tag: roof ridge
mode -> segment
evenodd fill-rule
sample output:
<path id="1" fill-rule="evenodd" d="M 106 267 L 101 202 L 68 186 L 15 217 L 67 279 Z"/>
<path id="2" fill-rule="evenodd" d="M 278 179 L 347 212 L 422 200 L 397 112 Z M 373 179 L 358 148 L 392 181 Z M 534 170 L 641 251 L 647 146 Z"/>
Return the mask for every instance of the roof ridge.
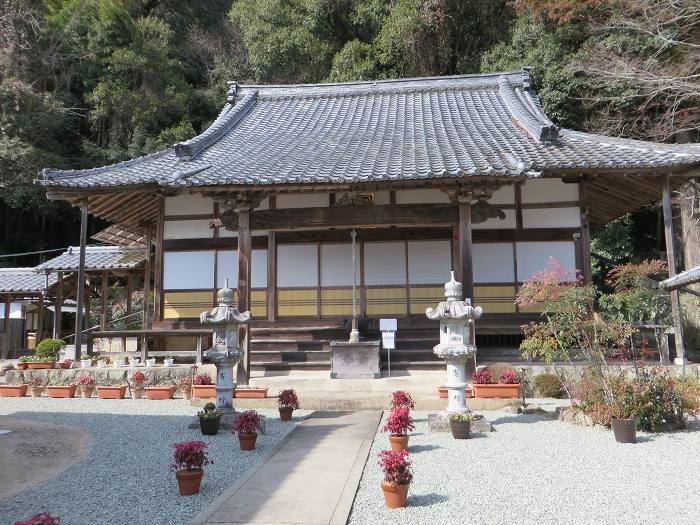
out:
<path id="1" fill-rule="evenodd" d="M 108 165 L 92 168 L 61 170 L 52 170 L 49 168 L 45 168 L 38 173 L 41 178 L 37 181 L 42 184 L 54 178 L 58 178 L 63 179 L 68 178 L 81 177 L 86 175 L 102 173 L 115 168 L 127 167 L 139 163 L 161 157 L 172 151 L 173 147 L 169 148 L 131 159 Z"/>
<path id="2" fill-rule="evenodd" d="M 514 87 L 506 76 L 499 77 L 499 93 L 512 117 L 516 123 L 526 130 L 533 138 L 539 142 L 551 142 L 557 139 L 558 135 L 558 127 L 554 125 L 536 105 L 528 91 L 518 90 Z"/>
<path id="3" fill-rule="evenodd" d="M 33 274 L 35 269 L 35 267 L 16 267 L 14 268 L 0 268 L 0 273 L 26 273 Z"/>

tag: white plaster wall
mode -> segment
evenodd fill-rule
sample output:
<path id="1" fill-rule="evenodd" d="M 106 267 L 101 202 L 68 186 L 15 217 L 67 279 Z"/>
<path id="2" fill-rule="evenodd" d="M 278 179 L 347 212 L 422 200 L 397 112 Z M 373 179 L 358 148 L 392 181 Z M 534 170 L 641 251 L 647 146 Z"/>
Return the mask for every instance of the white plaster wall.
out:
<path id="1" fill-rule="evenodd" d="M 186 215 L 209 214 L 213 214 L 213 200 L 198 194 L 182 194 L 177 196 L 165 197 L 165 215 Z"/>
<path id="2" fill-rule="evenodd" d="M 164 221 L 164 239 L 182 239 L 205 238 L 209 238 L 213 237 L 213 229 L 209 227 L 210 220 L 205 219 L 203 220 L 168 220 Z"/>
<path id="3" fill-rule="evenodd" d="M 518 280 L 523 281 L 528 280 L 532 275 L 545 269 L 549 266 L 549 259 L 552 257 L 562 262 L 567 270 L 574 270 L 576 265 L 575 256 L 575 246 L 573 242 L 564 241 L 562 242 L 520 242 L 516 243 L 517 258 L 518 264 Z"/>
<path id="4" fill-rule="evenodd" d="M 479 243 L 473 245 L 473 274 L 475 283 L 512 283 L 515 279 L 515 271 L 513 247 L 512 243 Z"/>
<path id="5" fill-rule="evenodd" d="M 451 250 L 451 241 L 447 240 L 432 240 L 430 241 L 412 241 L 407 243 L 408 247 L 408 266 L 409 284 L 440 284 L 449 281 L 450 273 L 452 269 Z"/>
<path id="6" fill-rule="evenodd" d="M 349 242 L 344 244 L 333 244 L 321 245 L 320 251 L 321 267 L 321 286 L 351 286 L 353 277 L 352 260 L 352 246 Z M 359 244 L 357 248 L 358 260 L 358 285 L 359 283 Z"/>
<path id="7" fill-rule="evenodd" d="M 515 204 L 515 190 L 513 184 L 508 186 L 504 186 L 495 191 L 490 199 L 488 200 L 489 204 Z"/>
<path id="8" fill-rule="evenodd" d="M 523 203 L 538 203 L 555 202 L 578 201 L 579 193 L 577 184 L 565 184 L 561 179 L 549 178 L 543 178 L 539 179 L 528 179 L 524 184 L 522 188 L 521 197 Z"/>
<path id="9" fill-rule="evenodd" d="M 189 289 L 211 289 L 214 285 L 214 263 L 215 251 L 180 251 L 174 252 L 166 251 L 163 255 L 163 269 L 164 287 L 166 290 Z"/>
<path id="10" fill-rule="evenodd" d="M 525 209 L 522 210 L 523 222 L 523 228 L 565 228 L 569 227 L 574 228 L 580 227 L 580 208 L 566 207 L 568 208 Z"/>
<path id="11" fill-rule="evenodd" d="M 400 190 L 396 191 L 396 200 L 397 204 L 440 203 L 450 203 L 449 196 L 445 193 L 438 189 L 420 189 L 418 190 Z"/>
<path id="12" fill-rule="evenodd" d="M 516 214 L 514 209 L 503 210 L 505 214 L 505 219 L 491 218 L 482 223 L 475 224 L 471 225 L 474 230 L 483 229 L 516 229 Z"/>
<path id="13" fill-rule="evenodd" d="M 405 246 L 403 242 L 368 242 L 364 244 L 364 263 L 365 285 L 401 285 L 406 284 L 406 261 Z"/>
<path id="14" fill-rule="evenodd" d="M 313 194 L 278 194 L 276 198 L 276 208 L 280 209 L 287 208 L 299 208 L 322 207 L 329 207 L 329 195 L 325 193 L 315 193 Z"/>
<path id="15" fill-rule="evenodd" d="M 313 244 L 289 244 L 289 245 L 277 245 L 277 286 L 286 288 L 318 286 L 318 258 L 317 245 Z"/>

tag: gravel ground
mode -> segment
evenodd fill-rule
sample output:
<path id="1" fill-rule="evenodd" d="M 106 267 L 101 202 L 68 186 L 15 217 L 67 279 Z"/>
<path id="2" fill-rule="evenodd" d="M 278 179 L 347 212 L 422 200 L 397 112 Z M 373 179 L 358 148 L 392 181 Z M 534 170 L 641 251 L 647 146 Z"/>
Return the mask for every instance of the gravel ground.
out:
<path id="1" fill-rule="evenodd" d="M 62 525 L 182 524 L 193 518 L 295 427 L 295 423 L 281 423 L 276 410 L 258 410 L 267 417 L 266 435 L 259 435 L 255 452 L 240 452 L 237 437 L 223 429 L 217 436 L 204 436 L 197 430 L 187 428 L 197 410 L 184 400 L 161 401 L 131 400 L 1 398 L 0 415 L 85 428 L 92 436 L 95 443 L 85 460 L 72 466 L 57 476 L 23 491 L 8 499 L 0 499 L 0 523 L 7 524 L 45 510 L 61 517 Z M 172 455 L 171 443 L 199 438 L 209 444 L 209 456 L 215 463 L 206 467 L 200 494 L 189 497 L 178 496 L 175 474 L 169 471 Z M 297 410 L 294 419 L 297 424 L 309 411 Z M 10 434 L 0 439 L 13 439 Z"/>
<path id="2" fill-rule="evenodd" d="M 696 419 L 691 420 L 687 431 L 665 434 L 639 434 L 637 444 L 617 444 L 611 432 L 600 428 L 579 427 L 540 416 L 517 415 L 500 412 L 483 412 L 494 424 L 496 430 L 488 434 L 477 434 L 468 440 L 454 440 L 449 433 L 429 433 L 426 412 L 415 412 L 416 429 L 410 438 L 409 449 L 413 463 L 414 479 L 409 491 L 407 507 L 394 510 L 386 509 L 379 483 L 382 477 L 375 454 L 389 448 L 387 435 L 379 432 L 373 444 L 354 503 L 349 524 L 378 524 L 417 523 L 430 525 L 473 523 L 547 523 L 576 524 L 585 523 L 646 524 L 671 523 L 675 524 L 700 524 L 700 422 Z"/>

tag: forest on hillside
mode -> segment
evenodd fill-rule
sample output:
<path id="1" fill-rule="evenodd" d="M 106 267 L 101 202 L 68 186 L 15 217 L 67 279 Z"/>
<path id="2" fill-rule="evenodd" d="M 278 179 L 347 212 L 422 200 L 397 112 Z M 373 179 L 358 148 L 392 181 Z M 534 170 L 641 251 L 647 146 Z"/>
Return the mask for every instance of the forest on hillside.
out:
<path id="1" fill-rule="evenodd" d="M 245 83 L 325 82 L 486 72 L 532 66 L 533 84 L 548 115 L 561 127 L 664 142 L 700 142 L 700 2 L 696 0 L 113 0 L 0 0 L 0 161 L 1 217 L 0 266 L 35 265 L 43 255 L 2 257 L 9 254 L 58 248 L 77 243 L 78 212 L 62 203 L 48 201 L 34 180 L 41 168 L 82 168 L 103 165 L 152 152 L 196 135 L 212 121 L 223 103 L 227 79 Z M 595 233 L 593 252 L 609 263 L 659 256 L 664 248 L 659 212 L 654 206 L 620 219 Z M 685 267 L 700 264 L 699 185 L 696 179 L 675 195 Z"/>

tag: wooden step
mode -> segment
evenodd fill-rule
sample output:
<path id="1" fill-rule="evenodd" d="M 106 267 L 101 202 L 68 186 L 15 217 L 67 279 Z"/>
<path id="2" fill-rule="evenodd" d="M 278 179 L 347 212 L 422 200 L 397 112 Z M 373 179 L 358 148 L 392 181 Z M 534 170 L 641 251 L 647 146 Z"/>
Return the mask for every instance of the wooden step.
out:
<path id="1" fill-rule="evenodd" d="M 251 363 L 255 364 L 282 363 L 297 363 L 311 361 L 330 361 L 331 356 L 329 351 L 251 351 Z"/>
<path id="2" fill-rule="evenodd" d="M 322 360 L 318 361 L 308 361 L 289 363 L 276 362 L 270 363 L 251 363 L 251 369 L 257 371 L 280 371 L 303 370 L 326 370 L 330 371 L 330 360 L 325 361 Z"/>

